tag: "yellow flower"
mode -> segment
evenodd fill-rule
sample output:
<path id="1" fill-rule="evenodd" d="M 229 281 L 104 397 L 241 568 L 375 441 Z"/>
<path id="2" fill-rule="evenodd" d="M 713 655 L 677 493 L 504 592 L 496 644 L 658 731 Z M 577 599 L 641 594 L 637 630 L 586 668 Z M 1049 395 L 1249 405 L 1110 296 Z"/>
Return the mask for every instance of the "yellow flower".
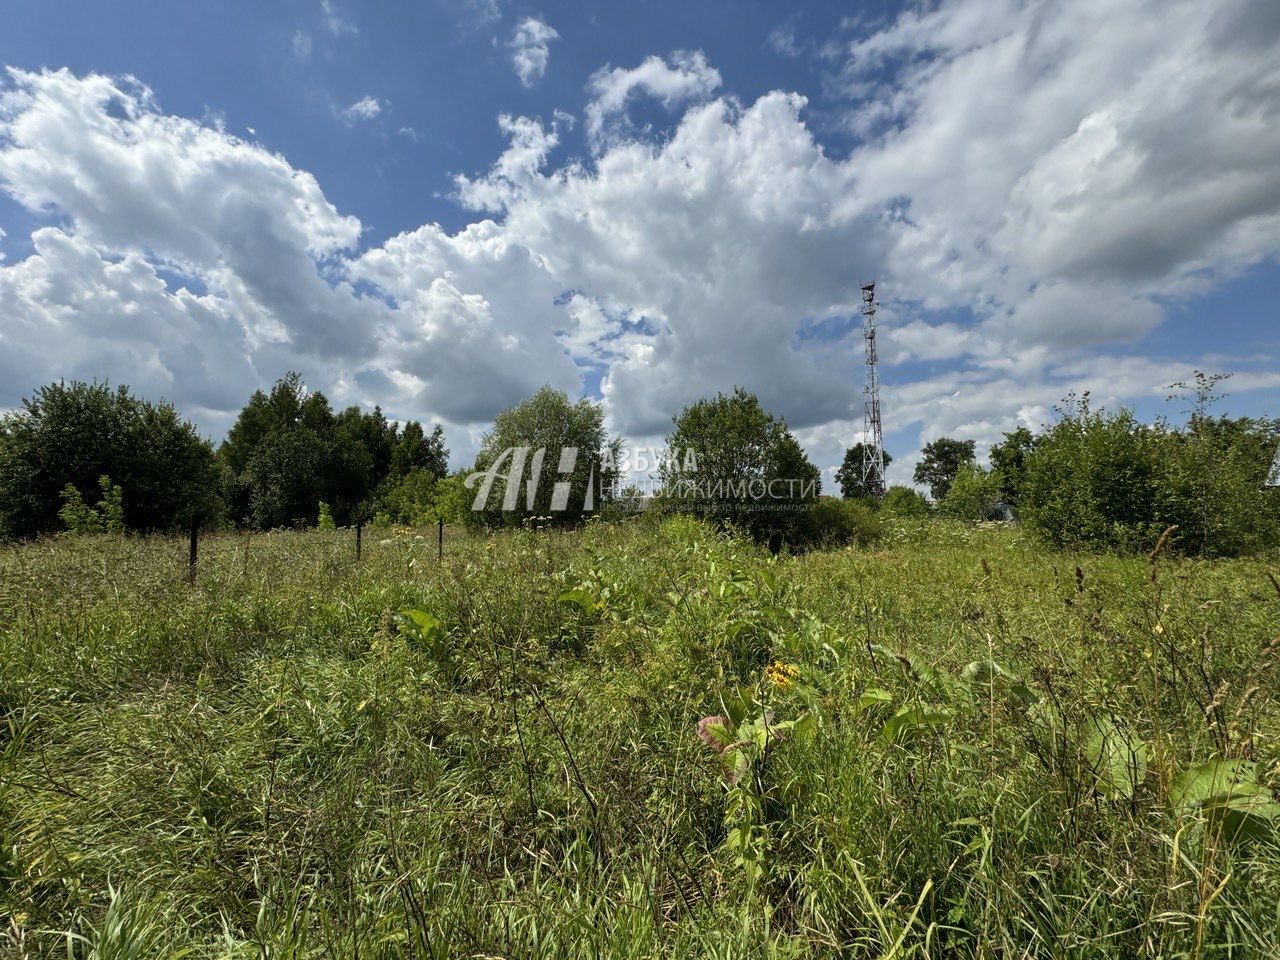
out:
<path id="1" fill-rule="evenodd" d="M 785 689 L 791 686 L 793 679 L 799 676 L 800 670 L 794 665 L 776 660 L 765 669 L 765 679 L 774 686 L 780 689 Z"/>

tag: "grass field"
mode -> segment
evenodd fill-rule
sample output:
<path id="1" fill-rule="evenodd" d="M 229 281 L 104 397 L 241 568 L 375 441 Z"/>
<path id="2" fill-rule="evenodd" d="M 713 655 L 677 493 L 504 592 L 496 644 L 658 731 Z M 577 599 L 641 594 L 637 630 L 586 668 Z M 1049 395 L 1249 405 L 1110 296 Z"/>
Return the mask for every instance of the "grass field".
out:
<path id="1" fill-rule="evenodd" d="M 0 956 L 119 957 L 1280 957 L 1280 817 L 1269 793 L 1280 771 L 1280 590 L 1276 558 L 1225 562 L 1057 554 L 1024 542 L 1016 529 L 971 530 L 939 524 L 889 530 L 880 545 L 779 559 L 685 519 L 449 539 L 438 562 L 434 534 L 367 532 L 357 566 L 350 531 L 206 536 L 195 588 L 185 584 L 186 541 L 97 537 L 52 539 L 0 551 Z"/>

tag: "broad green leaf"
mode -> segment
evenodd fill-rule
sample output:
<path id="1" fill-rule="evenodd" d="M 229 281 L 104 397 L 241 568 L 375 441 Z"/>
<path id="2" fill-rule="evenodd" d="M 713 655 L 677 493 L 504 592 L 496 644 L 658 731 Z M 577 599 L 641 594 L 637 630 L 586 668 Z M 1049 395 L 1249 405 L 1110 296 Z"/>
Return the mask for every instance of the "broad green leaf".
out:
<path id="1" fill-rule="evenodd" d="M 412 608 L 402 608 L 399 613 L 408 621 L 405 625 L 406 631 L 425 643 L 434 643 L 442 639 L 445 635 L 445 630 L 440 620 L 423 610 Z"/>
<path id="2" fill-rule="evenodd" d="M 892 695 L 882 688 L 872 687 L 863 692 L 857 699 L 854 706 L 855 713 L 862 713 L 873 709 L 877 707 L 891 704 L 893 699 Z"/>
<path id="3" fill-rule="evenodd" d="M 1120 726 L 1111 714 L 1101 713 L 1090 717 L 1086 724 L 1088 736 L 1085 742 L 1085 757 L 1096 778 L 1099 791 L 1114 798 L 1131 799 L 1137 786 L 1145 779 L 1147 767 L 1147 746 Z"/>
<path id="4" fill-rule="evenodd" d="M 928 729 L 944 726 L 951 715 L 949 711 L 943 708 L 921 705 L 912 707 L 903 707 L 885 723 L 880 732 L 880 738 L 887 743 L 906 741 Z"/>
<path id="5" fill-rule="evenodd" d="M 1241 759 L 1213 759 L 1186 769 L 1179 773 L 1171 786 L 1170 800 L 1176 812 L 1184 814 L 1211 800 L 1241 796 L 1256 795 L 1257 787 L 1253 762 Z"/>
<path id="6" fill-rule="evenodd" d="M 591 591 L 584 587 L 577 587 L 560 593 L 557 598 L 558 602 L 576 606 L 587 614 L 594 614 L 601 606 Z"/>
<path id="7" fill-rule="evenodd" d="M 1212 829 L 1220 831 L 1223 838 L 1229 840 L 1256 839 L 1273 834 L 1280 823 L 1280 804 L 1271 799 L 1270 791 L 1259 785 L 1251 795 L 1235 794 L 1229 797 L 1221 797 L 1210 799 L 1201 806 Z"/>

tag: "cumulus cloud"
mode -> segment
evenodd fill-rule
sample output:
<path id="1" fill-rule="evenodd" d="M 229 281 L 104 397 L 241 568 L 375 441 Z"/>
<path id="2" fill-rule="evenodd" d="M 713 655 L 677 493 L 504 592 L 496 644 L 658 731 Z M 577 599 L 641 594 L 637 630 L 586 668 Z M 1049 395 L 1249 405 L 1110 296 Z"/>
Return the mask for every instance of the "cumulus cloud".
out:
<path id="1" fill-rule="evenodd" d="M 568 118 L 500 117 L 508 145 L 491 166 L 456 178 L 455 195 L 477 221 L 453 234 L 432 223 L 368 246 L 358 221 L 335 210 L 309 173 L 216 127 L 165 114 L 136 81 L 19 71 L 0 101 L 0 185 L 22 205 L 58 219 L 33 237 L 34 254 L 0 268 L 0 383 L 21 385 L 63 373 L 108 374 L 201 409 L 224 410 L 260 381 L 292 367 L 331 385 L 342 400 L 376 400 L 406 416 L 441 417 L 470 431 L 544 381 L 575 392 L 589 369 L 598 378 L 614 427 L 638 438 L 661 434 L 680 405 L 741 383 L 789 419 L 824 467 L 861 431 L 857 280 L 875 270 L 882 279 L 886 428 L 895 434 L 970 436 L 986 444 L 1019 423 L 1041 424 L 1066 391 L 1090 389 L 1103 401 L 1154 397 L 1197 358 L 1139 355 L 1132 343 L 1158 329 L 1169 301 L 1199 295 L 1280 251 L 1280 18 L 1245 0 L 952 0 L 909 12 L 848 44 L 838 79 L 855 148 L 833 155 L 815 138 L 804 97 L 776 90 L 748 104 L 717 94 L 721 77 L 699 52 L 601 70 L 590 79 L 585 131 L 590 158 L 558 164 L 551 159 L 572 130 Z M 646 97 L 673 114 L 670 128 L 655 132 L 627 116 Z M 1233 389 L 1275 389 L 1277 377 L 1253 368 Z M 909 475 L 912 457 L 895 449 L 894 479 Z"/>
<path id="2" fill-rule="evenodd" d="M 386 106 L 385 102 L 371 96 L 366 96 L 337 112 L 346 125 L 353 125 L 359 122 L 374 119 L 382 113 Z"/>
<path id="3" fill-rule="evenodd" d="M 603 68 L 592 75 L 587 88 L 592 98 L 586 109 L 586 130 L 589 141 L 597 152 L 622 134 L 628 101 L 638 94 L 648 95 L 670 109 L 689 101 L 707 97 L 721 85 L 721 77 L 718 71 L 709 65 L 702 51 L 676 51 L 667 60 L 651 55 L 635 68 Z"/>
<path id="4" fill-rule="evenodd" d="M 526 87 L 533 87 L 545 74 L 549 59 L 549 44 L 560 36 L 558 32 L 547 24 L 537 19 L 531 17 L 523 20 L 518 24 L 508 45 L 511 50 L 512 65 L 522 85 Z"/>

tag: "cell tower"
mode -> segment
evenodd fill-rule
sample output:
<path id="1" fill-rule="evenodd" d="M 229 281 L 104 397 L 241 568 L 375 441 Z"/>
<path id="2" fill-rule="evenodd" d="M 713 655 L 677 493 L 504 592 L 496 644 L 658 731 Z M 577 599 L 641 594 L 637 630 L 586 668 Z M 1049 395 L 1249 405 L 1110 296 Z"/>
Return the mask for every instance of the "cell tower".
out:
<path id="1" fill-rule="evenodd" d="M 874 282 L 861 284 L 862 312 L 864 319 L 865 362 L 862 484 L 877 499 L 883 496 L 885 489 L 885 470 L 877 364 L 876 327 L 875 321 L 877 304 Z"/>

